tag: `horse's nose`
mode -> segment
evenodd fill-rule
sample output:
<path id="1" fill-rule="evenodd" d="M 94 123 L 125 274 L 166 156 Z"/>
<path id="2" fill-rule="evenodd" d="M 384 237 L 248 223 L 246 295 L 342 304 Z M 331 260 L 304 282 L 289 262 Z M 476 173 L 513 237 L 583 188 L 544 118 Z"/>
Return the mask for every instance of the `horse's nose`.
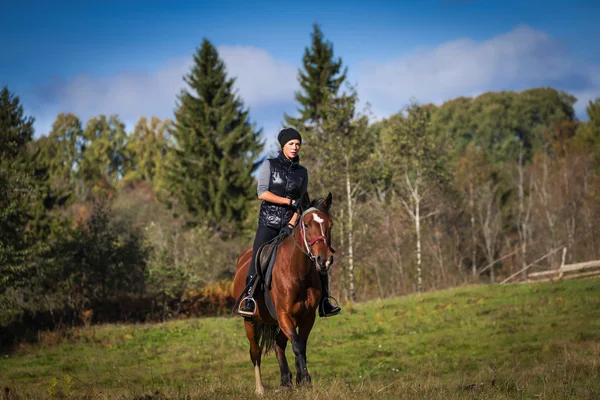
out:
<path id="1" fill-rule="evenodd" d="M 332 262 L 332 258 L 331 256 L 329 260 L 326 260 L 326 258 L 320 255 L 318 255 L 316 259 L 318 265 L 320 269 L 324 271 L 328 269 L 329 266 Z"/>

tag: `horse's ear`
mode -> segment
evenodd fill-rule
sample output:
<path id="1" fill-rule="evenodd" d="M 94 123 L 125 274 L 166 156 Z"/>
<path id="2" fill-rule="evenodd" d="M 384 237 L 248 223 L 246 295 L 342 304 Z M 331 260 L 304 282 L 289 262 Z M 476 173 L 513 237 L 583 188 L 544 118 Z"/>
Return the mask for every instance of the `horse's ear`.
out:
<path id="1" fill-rule="evenodd" d="M 325 200 L 325 207 L 328 212 L 330 208 L 332 203 L 332 194 L 330 191 L 326 199 Z"/>

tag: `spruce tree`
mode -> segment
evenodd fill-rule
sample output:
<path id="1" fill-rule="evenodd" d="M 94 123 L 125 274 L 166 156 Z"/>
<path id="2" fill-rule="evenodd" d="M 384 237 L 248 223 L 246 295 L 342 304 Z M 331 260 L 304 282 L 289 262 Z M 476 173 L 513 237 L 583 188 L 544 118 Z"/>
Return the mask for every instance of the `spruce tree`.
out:
<path id="1" fill-rule="evenodd" d="M 190 90 L 183 89 L 178 97 L 178 107 L 176 111 L 174 127 L 171 133 L 176 144 L 169 149 L 169 159 L 166 166 L 168 183 L 172 194 L 193 219 L 188 222 L 194 224 L 202 221 L 211 224 L 218 232 L 228 226 L 237 230 L 245 219 L 251 200 L 256 198 L 255 183 L 252 174 L 260 164 L 256 160 L 265 145 L 260 140 L 261 130 L 255 130 L 254 125 L 249 122 L 249 110 L 244 108 L 243 102 L 234 92 L 234 78 L 228 78 L 225 66 L 216 49 L 208 40 L 204 39 L 201 48 L 196 51 L 191 71 L 183 77 Z"/>
<path id="2" fill-rule="evenodd" d="M 32 140 L 34 131 L 33 129 L 34 117 L 29 117 L 25 118 L 23 115 L 23 109 L 19 97 L 12 94 L 6 85 L 0 92 L 0 157 L 4 159 L 8 158 L 13 159 L 23 152 L 26 144 Z"/>
<path id="3" fill-rule="evenodd" d="M 301 133 L 303 140 L 302 162 L 309 170 L 318 171 L 325 168 L 324 160 L 325 156 L 325 144 L 328 134 L 323 128 L 323 122 L 330 101 L 336 101 L 339 96 L 338 91 L 346 78 L 347 68 L 342 68 L 342 58 L 334 59 L 333 45 L 325 39 L 323 33 L 317 24 L 314 24 L 311 36 L 311 47 L 306 47 L 303 58 L 303 69 L 298 74 L 298 80 L 302 90 L 297 92 L 295 96 L 300 108 L 296 109 L 300 113 L 299 117 L 292 117 L 286 114 L 284 116 L 286 126 L 294 127 Z M 314 186 L 315 180 L 310 180 L 309 186 Z"/>
<path id="4" fill-rule="evenodd" d="M 6 85 L 0 93 L 0 288 L 0 304 L 4 302 L 1 297 L 6 289 L 23 282 L 27 274 L 26 260 L 31 251 L 31 233 L 28 229 L 28 225 L 35 216 L 31 206 L 32 201 L 36 198 L 37 190 L 28 152 L 27 145 L 32 141 L 34 118 L 24 116 L 19 97 L 12 94 Z"/>
<path id="5" fill-rule="evenodd" d="M 346 78 L 347 68 L 342 69 L 342 58 L 334 59 L 333 43 L 325 40 L 323 33 L 317 24 L 313 24 L 313 31 L 311 35 L 311 48 L 306 47 L 303 58 L 303 71 L 299 71 L 298 80 L 302 90 L 295 93 L 295 97 L 300 106 L 297 110 L 300 114 L 299 118 L 284 114 L 285 121 L 288 126 L 293 126 L 300 130 L 305 131 L 317 128 L 323 118 L 323 109 L 329 97 L 337 95 L 339 89 Z"/>

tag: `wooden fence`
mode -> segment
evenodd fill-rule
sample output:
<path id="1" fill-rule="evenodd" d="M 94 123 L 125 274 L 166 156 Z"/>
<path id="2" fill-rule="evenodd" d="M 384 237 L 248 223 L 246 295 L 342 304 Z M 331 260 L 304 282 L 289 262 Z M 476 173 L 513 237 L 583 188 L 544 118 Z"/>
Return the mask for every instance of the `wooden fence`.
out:
<path id="1" fill-rule="evenodd" d="M 511 282 L 522 283 L 552 281 L 564 279 L 573 279 L 600 275 L 600 260 L 591 261 L 565 265 L 566 247 L 563 247 L 562 262 L 559 268 L 543 271 L 524 274 L 524 272 L 533 266 L 539 261 L 547 257 L 562 248 L 556 248 L 544 256 L 517 272 L 513 274 L 500 283 L 503 284 Z M 518 277 L 520 279 L 514 279 Z"/>
<path id="2" fill-rule="evenodd" d="M 532 273 L 527 274 L 528 281 L 545 281 L 565 279 L 570 279 L 600 275 L 600 260 L 596 260 L 594 261 L 584 262 L 580 263 L 564 265 L 557 269 Z"/>

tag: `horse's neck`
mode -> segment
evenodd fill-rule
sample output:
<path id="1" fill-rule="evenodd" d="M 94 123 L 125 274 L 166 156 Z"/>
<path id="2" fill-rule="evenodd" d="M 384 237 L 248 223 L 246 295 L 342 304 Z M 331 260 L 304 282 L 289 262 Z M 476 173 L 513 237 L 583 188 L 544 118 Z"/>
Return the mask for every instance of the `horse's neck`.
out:
<path id="1" fill-rule="evenodd" d="M 302 239 L 302 236 L 299 229 L 288 237 L 289 245 L 291 248 L 290 260 L 298 259 L 298 262 L 294 263 L 292 270 L 294 272 L 301 276 L 305 276 L 310 273 L 313 266 L 313 264 L 310 259 L 306 253 L 306 247 Z"/>

